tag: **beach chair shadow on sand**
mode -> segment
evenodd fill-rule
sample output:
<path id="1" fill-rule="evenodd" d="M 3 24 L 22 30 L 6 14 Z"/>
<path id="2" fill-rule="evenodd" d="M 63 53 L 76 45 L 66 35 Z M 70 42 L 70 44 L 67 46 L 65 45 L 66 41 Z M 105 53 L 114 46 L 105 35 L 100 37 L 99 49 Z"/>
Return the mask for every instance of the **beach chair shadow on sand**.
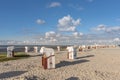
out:
<path id="1" fill-rule="evenodd" d="M 64 80 L 81 80 L 77 77 L 71 77 L 67 79 Z"/>
<path id="2" fill-rule="evenodd" d="M 89 62 L 89 60 L 88 60 L 82 59 L 84 60 L 79 60 L 71 62 L 67 61 L 60 61 L 60 63 L 56 64 L 56 68 L 60 68 L 61 67 L 73 65 L 82 63 L 87 62 Z"/>
<path id="3" fill-rule="evenodd" d="M 87 58 L 96 56 L 94 55 L 86 55 L 88 56 L 77 57 L 76 59 Z"/>
<path id="4" fill-rule="evenodd" d="M 11 72 L 0 73 L 0 79 L 9 78 L 13 77 L 18 76 L 27 72 L 28 71 L 9 71 Z"/>
<path id="5" fill-rule="evenodd" d="M 33 75 L 32 77 L 25 77 L 25 80 L 47 80 L 43 78 L 44 79 L 39 79 L 38 77 Z"/>

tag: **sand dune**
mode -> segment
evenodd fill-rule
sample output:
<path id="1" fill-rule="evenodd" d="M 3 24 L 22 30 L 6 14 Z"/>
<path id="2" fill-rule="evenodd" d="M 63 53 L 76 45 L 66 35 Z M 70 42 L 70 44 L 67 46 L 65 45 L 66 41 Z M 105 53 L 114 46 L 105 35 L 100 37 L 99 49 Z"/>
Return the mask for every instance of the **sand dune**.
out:
<path id="1" fill-rule="evenodd" d="M 82 54 L 78 52 L 77 57 L 77 59 L 73 60 L 68 60 L 67 57 L 67 53 L 66 51 L 56 52 L 58 54 L 55 54 L 56 58 L 56 69 L 44 70 L 41 64 L 41 56 L 37 55 L 26 59 L 17 60 L 5 62 L 1 62 L 0 65 L 0 80 L 120 80 L 120 48 L 107 48 L 105 49 L 98 49 L 85 52 Z M 35 54 L 34 52 L 33 54 Z"/>

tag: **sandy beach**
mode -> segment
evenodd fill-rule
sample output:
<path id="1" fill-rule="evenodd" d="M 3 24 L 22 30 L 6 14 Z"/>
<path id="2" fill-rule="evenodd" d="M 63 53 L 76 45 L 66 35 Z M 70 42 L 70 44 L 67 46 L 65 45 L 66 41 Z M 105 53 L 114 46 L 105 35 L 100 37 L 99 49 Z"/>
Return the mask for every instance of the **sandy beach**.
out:
<path id="1" fill-rule="evenodd" d="M 15 60 L 4 62 L 0 62 L 0 80 L 120 80 L 120 48 L 103 48 L 101 49 L 96 49 L 88 51 L 82 53 L 78 52 L 77 55 L 77 59 L 71 60 L 67 59 L 67 51 L 65 51 L 55 52 L 56 64 L 56 68 L 54 69 L 44 70 L 41 63 L 41 56 L 37 54 L 33 53 L 30 54 L 34 54 L 29 58 L 17 60 Z"/>

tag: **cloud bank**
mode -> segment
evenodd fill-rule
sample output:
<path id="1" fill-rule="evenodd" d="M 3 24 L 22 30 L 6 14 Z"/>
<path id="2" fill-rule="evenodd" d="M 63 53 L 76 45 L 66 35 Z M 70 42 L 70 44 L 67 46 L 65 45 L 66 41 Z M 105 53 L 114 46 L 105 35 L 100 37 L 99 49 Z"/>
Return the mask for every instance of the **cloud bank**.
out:
<path id="1" fill-rule="evenodd" d="M 117 36 L 119 35 L 114 36 L 116 35 L 114 34 L 120 34 L 120 26 L 107 26 L 103 24 L 101 24 L 93 28 L 95 30 L 93 31 L 97 31 L 95 33 L 90 33 L 86 34 L 88 33 L 83 34 L 83 33 L 77 30 L 77 27 L 81 24 L 81 20 L 79 18 L 75 19 L 69 15 L 65 16 L 62 16 L 64 17 L 58 19 L 58 22 L 56 26 L 57 30 L 58 31 L 48 31 L 44 34 L 41 36 L 39 36 L 39 35 L 35 37 L 40 44 L 59 44 L 63 45 L 67 44 L 65 45 L 70 44 L 88 44 L 101 43 L 99 44 L 103 43 L 107 43 L 109 39 L 110 44 L 111 42 L 112 41 L 120 41 L 119 37 Z M 37 22 L 39 24 L 44 24 L 45 22 L 44 20 L 40 19 L 38 19 Z M 100 34 L 98 33 L 101 32 Z M 97 32 L 97 35 L 96 33 Z M 110 37 L 107 37 L 108 36 Z"/>
<path id="2" fill-rule="evenodd" d="M 113 27 L 108 26 L 101 24 L 103 25 L 99 25 L 93 29 L 96 31 L 102 31 L 106 33 L 112 33 L 119 34 L 120 32 L 120 26 L 111 26 Z"/>

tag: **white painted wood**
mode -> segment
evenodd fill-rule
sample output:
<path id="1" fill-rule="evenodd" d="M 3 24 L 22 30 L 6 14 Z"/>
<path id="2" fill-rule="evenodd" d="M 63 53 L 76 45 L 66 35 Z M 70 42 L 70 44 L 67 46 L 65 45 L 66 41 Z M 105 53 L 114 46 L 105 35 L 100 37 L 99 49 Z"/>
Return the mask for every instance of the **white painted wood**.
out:
<path id="1" fill-rule="evenodd" d="M 34 48 L 34 52 L 37 53 L 38 53 L 38 47 L 36 45 Z"/>
<path id="2" fill-rule="evenodd" d="M 47 69 L 50 69 L 55 68 L 55 59 L 54 50 L 52 48 L 48 48 L 42 47 L 41 48 L 40 52 L 46 56 L 47 60 Z M 43 55 L 43 57 L 44 57 L 44 56 Z M 43 66 L 44 66 L 44 65 L 43 64 Z"/>
<path id="3" fill-rule="evenodd" d="M 14 54 L 13 55 L 14 46 L 10 46 L 8 47 L 7 48 L 7 57 L 15 57 L 13 56 Z"/>
<path id="4" fill-rule="evenodd" d="M 57 46 L 58 51 L 60 51 L 60 46 Z"/>
<path id="5" fill-rule="evenodd" d="M 28 53 L 28 48 L 29 47 L 25 46 L 25 53 Z"/>
<path id="6" fill-rule="evenodd" d="M 68 47 L 67 46 L 68 54 L 68 59 L 75 59 L 77 56 L 77 48 L 76 48 L 72 46 Z"/>

